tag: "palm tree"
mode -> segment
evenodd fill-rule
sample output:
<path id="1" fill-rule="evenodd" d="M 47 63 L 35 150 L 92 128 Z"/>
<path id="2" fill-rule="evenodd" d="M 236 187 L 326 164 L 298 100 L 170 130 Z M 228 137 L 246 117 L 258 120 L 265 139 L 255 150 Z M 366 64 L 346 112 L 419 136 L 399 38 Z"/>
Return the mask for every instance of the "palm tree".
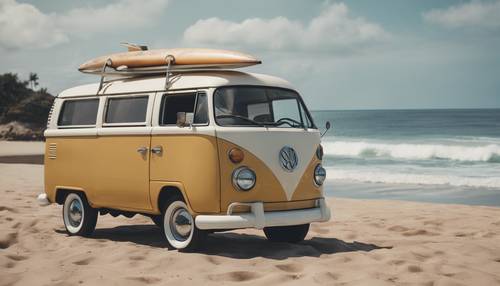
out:
<path id="1" fill-rule="evenodd" d="M 35 87 L 38 86 L 38 82 L 39 78 L 37 74 L 35 73 L 30 73 L 29 76 L 29 80 L 31 88 L 34 90 Z"/>

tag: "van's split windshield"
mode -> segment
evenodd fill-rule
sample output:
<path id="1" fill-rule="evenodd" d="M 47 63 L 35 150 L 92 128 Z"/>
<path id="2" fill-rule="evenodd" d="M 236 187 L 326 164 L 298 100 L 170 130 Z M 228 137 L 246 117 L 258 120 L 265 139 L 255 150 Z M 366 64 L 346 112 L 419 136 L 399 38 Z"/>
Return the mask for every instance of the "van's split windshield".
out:
<path id="1" fill-rule="evenodd" d="M 225 87 L 217 89 L 214 95 L 215 117 L 217 124 L 221 126 L 254 126 L 300 128 L 314 128 L 311 118 L 297 93 L 289 90 L 267 87 L 248 87 Z"/>

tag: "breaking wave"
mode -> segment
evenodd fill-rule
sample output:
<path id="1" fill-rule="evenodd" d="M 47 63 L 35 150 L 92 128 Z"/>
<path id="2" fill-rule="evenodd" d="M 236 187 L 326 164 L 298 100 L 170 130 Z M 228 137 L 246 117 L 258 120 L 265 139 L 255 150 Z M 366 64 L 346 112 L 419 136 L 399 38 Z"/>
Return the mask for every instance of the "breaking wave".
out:
<path id="1" fill-rule="evenodd" d="M 382 143 L 363 141 L 336 141 L 334 142 L 324 142 L 323 144 L 326 155 L 348 157 L 364 157 L 368 158 L 379 157 L 387 157 L 396 159 L 419 160 L 439 159 L 460 161 L 500 163 L 500 144 L 474 145 L 466 145 L 428 144 L 402 143 Z"/>
<path id="2" fill-rule="evenodd" d="M 464 177 L 455 175 L 421 174 L 411 174 L 388 171 L 353 170 L 348 170 L 328 168 L 327 173 L 327 180 L 349 180 L 373 183 L 402 184 L 429 185 L 446 185 L 460 187 L 489 188 L 500 188 L 500 177 Z"/>

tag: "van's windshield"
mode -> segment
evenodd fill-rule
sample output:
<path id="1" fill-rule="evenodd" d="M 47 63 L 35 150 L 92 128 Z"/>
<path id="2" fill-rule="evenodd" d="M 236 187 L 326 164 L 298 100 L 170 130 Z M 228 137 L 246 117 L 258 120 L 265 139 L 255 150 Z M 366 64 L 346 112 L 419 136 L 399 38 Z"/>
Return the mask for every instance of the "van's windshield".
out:
<path id="1" fill-rule="evenodd" d="M 273 127 L 296 128 L 315 128 L 309 114 L 297 93 L 293 91 L 284 89 L 268 87 L 259 87 L 238 86 L 234 87 L 222 87 L 216 90 L 214 94 L 214 100 L 215 118 L 218 125 L 223 126 L 260 126 Z"/>

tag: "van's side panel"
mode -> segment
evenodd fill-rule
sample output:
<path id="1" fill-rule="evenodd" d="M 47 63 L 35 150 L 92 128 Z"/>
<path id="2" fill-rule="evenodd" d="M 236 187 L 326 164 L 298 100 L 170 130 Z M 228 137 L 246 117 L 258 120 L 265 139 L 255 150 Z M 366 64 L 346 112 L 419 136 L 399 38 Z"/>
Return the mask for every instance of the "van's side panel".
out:
<path id="1" fill-rule="evenodd" d="M 85 193 L 92 207 L 114 208 L 123 210 L 148 212 L 152 210 L 149 195 L 149 151 L 151 136 L 150 118 L 154 99 L 154 93 L 148 99 L 146 121 L 134 126 L 129 126 L 125 123 L 120 125 L 103 126 L 105 110 L 108 96 L 103 95 L 99 97 L 99 106 L 95 126 L 57 126 L 64 99 L 56 98 L 53 116 L 45 133 L 47 138 L 45 160 L 45 179 L 46 191 L 51 201 L 55 201 L 55 193 L 57 189 L 79 190 Z M 145 152 L 137 152 L 140 147 L 145 148 Z M 91 97 L 83 97 L 74 100 L 85 99 Z M 148 94 L 141 94 L 140 97 L 148 96 Z"/>
<path id="2" fill-rule="evenodd" d="M 68 189 L 84 191 L 91 202 L 94 200 L 93 191 L 97 182 L 96 177 L 98 170 L 95 163 L 100 161 L 99 156 L 95 151 L 98 147 L 96 136 L 49 137 L 46 138 L 45 153 L 45 190 L 51 202 L 55 202 L 56 189 Z"/>
<path id="3" fill-rule="evenodd" d="M 44 165 L 45 191 L 50 201 L 55 203 L 56 199 L 56 191 L 62 189 L 84 191 L 92 205 L 92 196 L 96 181 L 96 170 L 95 166 L 99 159 L 99 155 L 94 151 L 98 148 L 97 139 L 97 129 L 96 127 L 99 123 L 99 115 L 102 111 L 102 101 L 99 105 L 96 126 L 80 128 L 58 128 L 58 121 L 64 100 L 60 98 L 56 98 L 53 104 L 52 110 L 49 116 L 48 127 L 44 134 L 46 138 L 45 147 Z"/>
<path id="4" fill-rule="evenodd" d="M 162 154 L 151 154 L 150 162 L 150 193 L 153 209 L 157 209 L 158 196 L 162 186 L 168 186 L 177 187 L 183 194 L 193 214 L 208 213 L 220 213 L 220 186 L 219 157 L 215 129 L 212 121 L 208 124 L 188 127 L 178 127 L 174 125 L 159 126 L 162 98 L 165 93 L 157 93 L 151 122 L 152 126 L 151 148 L 161 146 Z M 198 90 L 179 91 L 173 90 L 168 93 L 192 93 Z M 211 98 L 211 90 L 199 90 L 206 93 Z M 212 107 L 210 98 L 208 99 L 209 111 Z"/>
<path id="5" fill-rule="evenodd" d="M 220 210 L 219 175 L 217 143 L 214 131 L 208 131 L 211 135 L 199 134 L 189 126 L 176 131 L 185 131 L 185 134 L 177 134 L 173 133 L 178 127 L 165 127 L 165 129 L 154 131 L 151 141 L 151 147 L 161 146 L 163 151 L 160 155 L 156 154 L 151 154 L 151 181 L 181 182 L 190 205 L 191 209 L 196 213 L 218 213 Z M 195 127 L 194 129 L 209 128 L 211 127 Z"/>
<path id="6" fill-rule="evenodd" d="M 137 93 L 139 94 L 111 95 L 106 96 L 101 118 L 102 122 L 97 131 L 98 137 L 97 142 L 98 146 L 95 151 L 99 154 L 99 158 L 96 162 L 96 179 L 99 183 L 95 189 L 94 203 L 102 207 L 131 211 L 147 212 L 152 210 L 149 194 L 149 174 L 151 130 L 150 121 L 155 97 L 155 93 Z M 147 104 L 144 116 L 145 122 L 136 123 L 132 122 L 106 123 L 110 100 L 130 100 L 147 97 Z M 129 118 L 121 118 L 125 121 Z"/>
<path id="7" fill-rule="evenodd" d="M 97 146 L 94 151 L 99 155 L 94 162 L 96 183 L 98 182 L 94 189 L 95 193 L 92 194 L 93 202 L 102 207 L 130 210 L 150 210 L 151 206 L 149 198 L 149 151 L 143 154 L 136 151 L 142 147 L 149 149 L 150 139 L 149 133 L 145 135 L 131 135 L 127 136 L 99 135 L 97 142 Z"/>

